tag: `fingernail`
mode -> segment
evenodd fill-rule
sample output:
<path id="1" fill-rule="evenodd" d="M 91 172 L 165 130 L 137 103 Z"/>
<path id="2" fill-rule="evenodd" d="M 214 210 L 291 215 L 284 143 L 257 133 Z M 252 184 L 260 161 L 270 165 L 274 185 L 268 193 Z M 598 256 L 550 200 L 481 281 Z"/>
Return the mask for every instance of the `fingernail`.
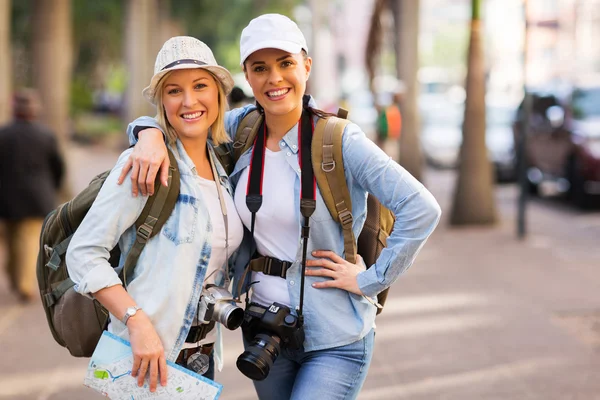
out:
<path id="1" fill-rule="evenodd" d="M 316 284 L 313 283 L 311 286 L 314 287 L 316 287 Z"/>
<path id="2" fill-rule="evenodd" d="M 317 254 L 317 251 L 312 251 L 313 256 L 314 255 Z"/>

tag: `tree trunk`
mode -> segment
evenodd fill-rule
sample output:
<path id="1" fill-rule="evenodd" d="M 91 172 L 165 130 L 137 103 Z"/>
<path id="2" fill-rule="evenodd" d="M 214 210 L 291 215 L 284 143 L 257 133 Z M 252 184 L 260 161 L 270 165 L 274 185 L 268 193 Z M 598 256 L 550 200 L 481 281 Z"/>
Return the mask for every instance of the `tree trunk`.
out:
<path id="1" fill-rule="evenodd" d="M 155 115 L 155 108 L 145 100 L 141 91 L 148 85 L 153 74 L 153 69 L 156 55 L 158 51 L 154 39 L 153 30 L 156 2 L 145 0 L 129 0 L 127 4 L 125 57 L 127 62 L 129 76 L 126 94 L 126 111 L 125 116 L 126 124 L 143 115 Z"/>
<path id="2" fill-rule="evenodd" d="M 480 0 L 472 0 L 472 8 L 471 33 L 468 54 L 468 66 L 466 82 L 466 99 L 463 129 L 463 140 L 460 152 L 460 162 L 457 184 L 455 190 L 450 222 L 453 225 L 484 224 L 492 224 L 496 222 L 496 209 L 494 195 L 494 184 L 492 166 L 488 159 L 485 138 L 486 129 L 485 108 L 485 65 L 481 32 L 480 9 Z"/>
<path id="3" fill-rule="evenodd" d="M 402 102 L 402 130 L 400 138 L 400 151 L 399 162 L 405 169 L 419 180 L 422 181 L 423 158 L 420 143 L 420 120 L 417 100 L 419 91 L 417 77 L 419 65 L 418 49 L 419 27 L 419 0 L 394 0 L 398 3 L 393 5 L 394 17 L 396 24 L 396 63 L 398 71 L 398 77 L 405 85 L 405 91 Z"/>
<path id="4" fill-rule="evenodd" d="M 42 113 L 42 119 L 54 132 L 61 143 L 65 143 L 70 133 L 69 125 L 70 93 L 71 75 L 72 69 L 71 4 L 70 0 L 34 0 L 33 4 L 32 27 L 33 32 L 32 41 L 32 60 L 33 82 L 40 94 L 43 108 Z"/>
<path id="5" fill-rule="evenodd" d="M 10 30 L 11 0 L 0 1 L 0 126 L 8 123 L 11 119 L 12 106 L 11 97 L 12 90 L 11 83 L 11 64 L 13 57 L 11 57 Z"/>

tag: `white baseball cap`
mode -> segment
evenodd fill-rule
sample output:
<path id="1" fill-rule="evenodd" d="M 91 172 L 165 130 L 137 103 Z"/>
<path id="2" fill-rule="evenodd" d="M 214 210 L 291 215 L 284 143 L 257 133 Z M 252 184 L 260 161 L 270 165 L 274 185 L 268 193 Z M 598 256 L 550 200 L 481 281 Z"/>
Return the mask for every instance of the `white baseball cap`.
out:
<path id="1" fill-rule="evenodd" d="M 147 100 L 154 104 L 157 86 L 162 77 L 170 71 L 174 70 L 183 69 L 202 68 L 207 70 L 214 74 L 220 82 L 224 89 L 226 95 L 229 94 L 234 85 L 233 79 L 229 71 L 225 68 L 218 65 L 210 48 L 204 43 L 196 38 L 185 36 L 172 37 L 164 43 L 157 56 L 154 69 L 154 73 L 149 86 L 144 89 L 142 93 Z"/>
<path id="2" fill-rule="evenodd" d="M 273 48 L 282 50 L 292 54 L 300 53 L 303 48 L 308 53 L 308 47 L 304 35 L 298 27 L 296 23 L 286 16 L 279 14 L 264 14 L 251 21 L 242 31 L 240 42 L 240 66 L 253 53 L 259 50 L 267 48 Z"/>

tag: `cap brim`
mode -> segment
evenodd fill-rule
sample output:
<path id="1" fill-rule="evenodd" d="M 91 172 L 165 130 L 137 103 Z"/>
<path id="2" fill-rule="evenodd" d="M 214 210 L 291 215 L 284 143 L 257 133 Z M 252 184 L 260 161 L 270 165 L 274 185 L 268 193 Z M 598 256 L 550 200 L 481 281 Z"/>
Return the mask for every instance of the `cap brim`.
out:
<path id="1" fill-rule="evenodd" d="M 302 46 L 288 41 L 272 40 L 261 42 L 247 49 L 243 55 L 242 53 L 240 65 L 244 66 L 243 65 L 246 59 L 253 53 L 259 50 L 270 48 L 278 49 L 293 54 L 298 54 L 303 50 Z"/>
<path id="2" fill-rule="evenodd" d="M 219 66 L 214 66 L 190 64 L 178 64 L 173 67 L 155 74 L 152 78 L 149 86 L 143 89 L 142 94 L 148 101 L 154 105 L 156 105 L 155 101 L 156 89 L 159 82 L 168 72 L 183 69 L 196 69 L 200 68 L 208 70 L 215 75 L 222 85 L 226 96 L 229 95 L 234 85 L 234 81 L 232 75 L 226 68 Z"/>

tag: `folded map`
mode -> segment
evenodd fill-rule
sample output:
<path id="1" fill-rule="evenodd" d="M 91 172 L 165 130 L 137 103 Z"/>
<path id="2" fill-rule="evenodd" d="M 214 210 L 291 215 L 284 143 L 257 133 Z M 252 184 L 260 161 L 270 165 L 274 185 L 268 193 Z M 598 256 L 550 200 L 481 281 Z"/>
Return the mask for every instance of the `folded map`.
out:
<path id="1" fill-rule="evenodd" d="M 94 389 L 113 400 L 170 399 L 217 400 L 222 390 L 222 385 L 195 373 L 167 360 L 168 374 L 168 383 L 164 388 L 158 383 L 156 392 L 151 393 L 149 389 L 149 383 L 147 378 L 142 388 L 137 386 L 137 379 L 131 376 L 133 357 L 131 348 L 128 342 L 110 333 L 105 330 L 91 358 L 84 381 L 84 385 Z"/>

